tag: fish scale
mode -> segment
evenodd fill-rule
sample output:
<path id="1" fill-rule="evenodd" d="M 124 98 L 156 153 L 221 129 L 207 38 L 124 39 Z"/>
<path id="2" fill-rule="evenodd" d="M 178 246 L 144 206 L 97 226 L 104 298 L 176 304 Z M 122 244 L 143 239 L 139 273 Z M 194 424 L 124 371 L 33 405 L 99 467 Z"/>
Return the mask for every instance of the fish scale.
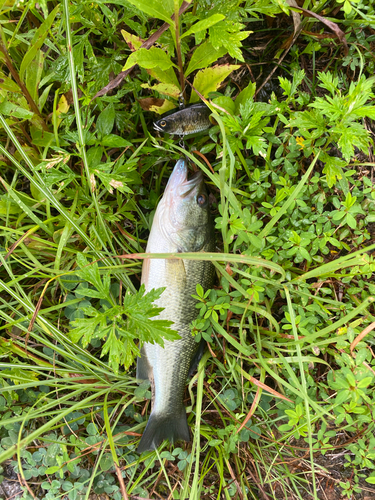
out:
<path id="1" fill-rule="evenodd" d="M 164 348 L 157 344 L 145 343 L 137 363 L 137 378 L 151 380 L 153 409 L 138 448 L 138 452 L 154 449 L 166 438 L 172 442 L 182 439 L 188 441 L 190 438 L 183 398 L 188 375 L 196 362 L 199 348 L 191 334 L 191 322 L 197 318 L 198 310 L 195 306 L 197 301 L 190 296 L 196 293 L 196 285 L 200 283 L 205 290 L 212 286 L 214 268 L 211 262 L 180 259 L 146 259 L 143 264 L 142 280 L 147 292 L 154 288 L 166 287 L 155 304 L 164 309 L 157 318 L 173 321 L 172 328 L 178 332 L 181 338 L 174 341 L 164 341 Z M 178 160 L 155 214 L 147 246 L 146 252 L 153 253 L 208 251 L 214 251 L 213 228 L 209 212 L 208 197 L 201 173 L 196 173 L 192 180 L 187 179 L 187 163 L 183 160 Z M 203 207 L 199 205 L 198 200 L 206 199 Z"/>

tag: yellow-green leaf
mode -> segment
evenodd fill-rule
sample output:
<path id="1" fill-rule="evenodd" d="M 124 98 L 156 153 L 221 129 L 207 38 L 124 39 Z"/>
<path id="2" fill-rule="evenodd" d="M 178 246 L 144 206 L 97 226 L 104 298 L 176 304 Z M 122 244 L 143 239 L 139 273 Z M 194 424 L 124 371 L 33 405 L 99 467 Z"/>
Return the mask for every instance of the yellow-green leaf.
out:
<path id="1" fill-rule="evenodd" d="M 4 73 L 0 72 L 0 85 L 2 90 L 13 92 L 20 92 L 20 90 L 17 84 L 11 79 L 7 77 L 6 77 Z"/>
<path id="2" fill-rule="evenodd" d="M 141 46 L 143 42 L 143 40 L 139 37 L 124 30 L 120 30 L 126 42 L 131 50 L 134 51 L 138 50 Z"/>
<path id="3" fill-rule="evenodd" d="M 145 69 L 149 69 L 157 67 L 162 70 L 166 70 L 174 66 L 175 66 L 166 52 L 159 48 L 153 47 L 149 49 L 142 48 L 134 52 L 129 56 L 125 65 L 122 71 L 125 71 L 130 68 L 136 64 Z"/>
<path id="4" fill-rule="evenodd" d="M 194 79 L 193 86 L 197 91 L 205 97 L 208 97 L 209 93 L 216 91 L 220 84 L 228 77 L 231 72 L 240 68 L 240 65 L 232 65 L 226 64 L 224 65 L 217 65 L 213 67 L 207 68 L 202 70 L 197 73 Z M 198 102 L 199 98 L 196 92 L 194 90 L 191 96 L 190 103 Z"/>
<path id="5" fill-rule="evenodd" d="M 168 84 L 160 83 L 153 86 L 151 86 L 148 84 L 141 84 L 141 87 L 144 88 L 157 91 L 157 92 L 176 98 L 178 98 L 180 91 L 179 87 L 173 84 Z"/>
<path id="6" fill-rule="evenodd" d="M 63 118 L 61 116 L 62 114 L 66 114 L 68 111 L 70 107 L 66 98 L 64 94 L 62 94 L 59 100 L 59 101 L 56 112 L 57 116 L 57 124 L 56 122 L 57 128 L 58 128 Z"/>
<path id="7" fill-rule="evenodd" d="M 164 100 L 162 106 L 159 106 L 153 105 L 150 107 L 150 111 L 160 114 L 164 114 L 164 113 L 173 109 L 177 107 L 176 106 L 173 102 L 168 100 Z"/>

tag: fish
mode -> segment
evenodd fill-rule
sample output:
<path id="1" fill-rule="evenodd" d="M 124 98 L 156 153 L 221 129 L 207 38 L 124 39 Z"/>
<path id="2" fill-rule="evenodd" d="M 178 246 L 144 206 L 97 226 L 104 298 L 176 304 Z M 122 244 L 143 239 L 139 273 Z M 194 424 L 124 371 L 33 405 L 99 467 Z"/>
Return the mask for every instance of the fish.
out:
<path id="1" fill-rule="evenodd" d="M 203 351 L 192 336 L 190 323 L 198 317 L 197 301 L 192 297 L 199 282 L 205 291 L 213 286 L 214 267 L 211 261 L 179 259 L 144 259 L 141 280 L 147 291 L 165 286 L 161 296 L 153 303 L 164 309 L 157 318 L 173 321 L 171 328 L 177 331 L 181 338 L 173 341 L 164 340 L 164 348 L 157 344 L 145 343 L 137 360 L 137 380 L 150 380 L 152 395 L 152 410 L 137 450 L 140 453 L 147 450 L 154 450 L 165 438 L 173 443 L 179 440 L 190 441 L 190 434 L 183 399 L 187 379 L 196 368 Z M 210 214 L 208 195 L 201 171 L 197 171 L 189 180 L 187 162 L 181 158 L 176 164 L 170 177 L 163 196 L 156 209 L 146 249 L 146 253 L 210 252 L 214 250 L 213 224 Z"/>
<path id="2" fill-rule="evenodd" d="M 211 111 L 204 103 L 197 103 L 172 113 L 163 117 L 154 123 L 154 129 L 160 132 L 175 135 L 183 136 L 203 131 L 212 126 L 212 124 L 209 118 Z"/>

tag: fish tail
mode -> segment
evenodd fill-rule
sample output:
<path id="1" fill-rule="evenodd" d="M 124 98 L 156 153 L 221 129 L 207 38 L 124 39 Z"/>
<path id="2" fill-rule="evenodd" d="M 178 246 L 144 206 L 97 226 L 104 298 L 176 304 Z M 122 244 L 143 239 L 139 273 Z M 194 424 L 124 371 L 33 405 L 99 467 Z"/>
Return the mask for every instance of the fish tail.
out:
<path id="1" fill-rule="evenodd" d="M 181 410 L 180 415 L 170 415 L 151 413 L 150 417 L 137 449 L 138 454 L 148 450 L 155 450 L 163 440 L 168 439 L 171 443 L 180 440 L 190 441 L 190 434 L 185 409 L 184 406 Z"/>

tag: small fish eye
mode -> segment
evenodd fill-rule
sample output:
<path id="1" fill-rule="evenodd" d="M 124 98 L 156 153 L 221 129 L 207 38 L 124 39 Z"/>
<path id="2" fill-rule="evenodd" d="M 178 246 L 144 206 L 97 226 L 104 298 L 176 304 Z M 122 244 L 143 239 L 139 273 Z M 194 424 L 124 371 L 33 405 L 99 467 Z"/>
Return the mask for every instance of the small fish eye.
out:
<path id="1" fill-rule="evenodd" d="M 160 125 L 161 127 L 165 127 L 166 126 L 166 122 L 167 121 L 164 120 L 160 121 Z"/>
<path id="2" fill-rule="evenodd" d="M 206 204 L 207 200 L 207 198 L 204 194 L 200 194 L 197 198 L 197 203 L 202 207 Z"/>

